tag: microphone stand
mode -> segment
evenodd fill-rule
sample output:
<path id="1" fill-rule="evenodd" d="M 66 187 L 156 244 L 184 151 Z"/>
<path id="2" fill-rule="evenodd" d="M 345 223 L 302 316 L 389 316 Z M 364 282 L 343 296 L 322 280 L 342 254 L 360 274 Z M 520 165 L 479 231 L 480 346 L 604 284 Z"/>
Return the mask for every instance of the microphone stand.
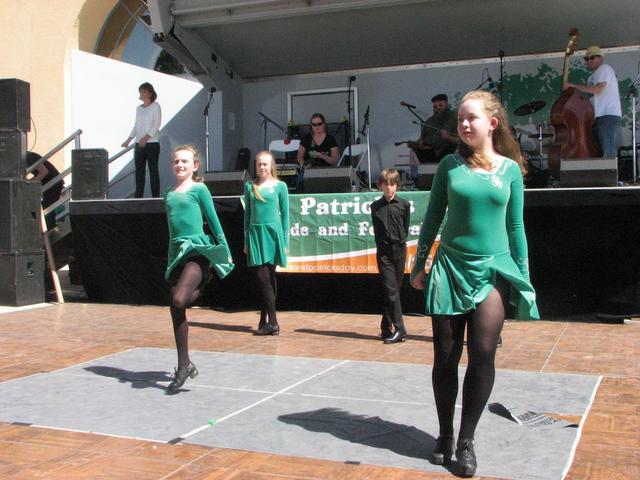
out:
<path id="1" fill-rule="evenodd" d="M 500 59 L 500 81 L 498 90 L 500 103 L 503 103 L 503 87 L 504 71 L 503 73 L 504 65 L 504 52 L 503 50 L 499 50 L 498 54 Z"/>
<path id="2" fill-rule="evenodd" d="M 215 87 L 211 87 L 209 94 L 209 98 L 206 106 L 203 113 L 205 118 L 205 163 L 206 171 L 210 171 L 210 159 L 209 136 L 210 138 L 209 129 L 209 109 L 213 99 L 213 95 L 216 90 Z"/>
<path id="3" fill-rule="evenodd" d="M 409 105 L 403 105 L 416 117 L 417 117 L 420 122 L 421 125 L 425 124 L 425 120 L 422 118 L 414 111 L 414 107 L 413 107 Z"/>
<path id="4" fill-rule="evenodd" d="M 632 148 L 633 170 L 633 181 L 636 182 L 638 178 L 637 171 L 637 156 L 636 133 L 636 110 L 637 86 L 640 80 L 640 72 L 630 87 L 626 98 L 631 97 L 632 103 Z"/>
<path id="5" fill-rule="evenodd" d="M 489 82 L 490 82 L 490 77 L 486 77 L 488 78 L 482 80 L 481 83 L 476 86 L 474 90 L 478 90 L 482 89 L 483 86 Z M 483 76 L 484 78 L 484 74 L 483 72 Z"/>
<path id="6" fill-rule="evenodd" d="M 349 76 L 347 96 L 347 122 L 346 129 L 347 127 L 348 146 L 348 150 L 349 160 L 351 163 L 352 157 L 352 151 L 351 147 L 352 141 L 352 132 L 351 134 L 352 126 L 352 116 L 351 93 L 352 83 L 355 79 L 355 76 Z"/>
<path id="7" fill-rule="evenodd" d="M 363 127 L 359 132 L 362 136 L 366 136 L 367 140 L 367 164 L 368 186 L 369 190 L 373 189 L 372 188 L 371 183 L 371 166 L 370 147 L 369 124 L 370 123 L 369 116 L 369 109 L 368 107 L 366 113 L 364 117 L 364 123 Z M 358 169 L 362 158 L 362 156 L 358 165 Z"/>
<path id="8" fill-rule="evenodd" d="M 267 127 L 268 123 L 270 123 L 277 127 L 277 128 L 284 133 L 286 132 L 285 128 L 284 128 L 276 122 L 261 112 L 256 112 L 264 119 L 260 122 L 263 127 L 263 150 L 267 150 Z"/>

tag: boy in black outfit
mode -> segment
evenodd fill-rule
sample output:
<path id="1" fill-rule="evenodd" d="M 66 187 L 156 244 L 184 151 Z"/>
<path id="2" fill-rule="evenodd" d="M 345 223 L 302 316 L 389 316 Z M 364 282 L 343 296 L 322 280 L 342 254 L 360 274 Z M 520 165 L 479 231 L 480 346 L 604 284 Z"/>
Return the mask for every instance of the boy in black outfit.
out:
<path id="1" fill-rule="evenodd" d="M 396 195 L 401 179 L 399 172 L 394 169 L 385 169 L 380 174 L 378 180 L 378 189 L 383 192 L 383 196 L 371 204 L 371 213 L 377 252 L 377 263 L 384 293 L 384 301 L 383 316 L 381 322 L 381 336 L 385 344 L 391 344 L 405 341 L 406 331 L 402 317 L 401 290 L 406 258 L 406 240 L 408 233 L 410 217 L 410 203 Z"/>

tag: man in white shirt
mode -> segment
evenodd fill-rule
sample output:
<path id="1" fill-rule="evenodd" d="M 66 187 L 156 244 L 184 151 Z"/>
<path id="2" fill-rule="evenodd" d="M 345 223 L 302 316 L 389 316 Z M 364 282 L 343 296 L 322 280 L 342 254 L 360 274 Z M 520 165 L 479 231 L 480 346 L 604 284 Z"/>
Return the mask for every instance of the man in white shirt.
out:
<path id="1" fill-rule="evenodd" d="M 593 94 L 591 101 L 593 105 L 596 119 L 595 126 L 595 132 L 600 144 L 603 156 L 609 158 L 617 157 L 617 151 L 619 144 L 621 120 L 621 104 L 617 79 L 612 67 L 604 63 L 603 53 L 599 47 L 593 45 L 587 49 L 584 59 L 592 73 L 586 85 L 569 83 L 564 84 L 564 88 L 573 87 L 582 92 Z"/>

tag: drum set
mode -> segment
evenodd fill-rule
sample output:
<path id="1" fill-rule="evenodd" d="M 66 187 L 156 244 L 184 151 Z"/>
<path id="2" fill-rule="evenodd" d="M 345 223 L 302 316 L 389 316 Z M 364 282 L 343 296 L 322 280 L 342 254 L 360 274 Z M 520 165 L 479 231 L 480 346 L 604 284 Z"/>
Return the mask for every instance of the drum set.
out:
<path id="1" fill-rule="evenodd" d="M 536 126 L 537 130 L 535 133 L 516 127 L 514 129 L 523 157 L 528 162 L 529 172 L 527 185 L 531 187 L 546 187 L 548 182 L 548 148 L 554 136 L 553 129 L 546 124 L 541 123 Z M 513 114 L 517 116 L 529 116 L 545 107 L 546 103 L 542 100 L 535 100 L 520 106 L 514 110 Z"/>

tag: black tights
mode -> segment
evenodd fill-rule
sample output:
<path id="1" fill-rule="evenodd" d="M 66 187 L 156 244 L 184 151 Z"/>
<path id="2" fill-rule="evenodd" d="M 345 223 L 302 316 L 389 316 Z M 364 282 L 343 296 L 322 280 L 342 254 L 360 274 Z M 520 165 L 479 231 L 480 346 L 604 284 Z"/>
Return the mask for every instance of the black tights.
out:
<path id="1" fill-rule="evenodd" d="M 276 306 L 276 300 L 277 288 L 275 271 L 276 267 L 272 264 L 264 264 L 256 267 L 256 275 L 260 292 L 261 292 L 262 304 L 259 327 L 265 325 L 268 315 L 268 322 L 272 325 L 277 325 Z"/>
<path id="2" fill-rule="evenodd" d="M 468 364 L 463 384 L 462 411 L 459 438 L 473 439 L 476 427 L 492 390 L 495 377 L 495 355 L 498 341 L 504 323 L 505 313 L 503 300 L 507 291 L 505 286 L 497 284 L 487 298 L 473 311 L 463 316 L 434 316 L 432 320 L 435 358 L 432 373 L 432 380 L 441 436 L 453 434 L 453 426 L 455 403 L 458 391 L 458 366 L 463 348 L 465 325 L 468 329 L 467 338 Z"/>
<path id="3" fill-rule="evenodd" d="M 177 283 L 171 287 L 171 301 L 170 308 L 178 356 L 178 367 L 186 367 L 190 362 L 188 347 L 188 323 L 186 317 L 186 308 L 197 300 L 200 293 L 199 287 L 203 278 L 202 267 L 199 263 L 192 261 L 188 261 L 183 267 Z"/>

